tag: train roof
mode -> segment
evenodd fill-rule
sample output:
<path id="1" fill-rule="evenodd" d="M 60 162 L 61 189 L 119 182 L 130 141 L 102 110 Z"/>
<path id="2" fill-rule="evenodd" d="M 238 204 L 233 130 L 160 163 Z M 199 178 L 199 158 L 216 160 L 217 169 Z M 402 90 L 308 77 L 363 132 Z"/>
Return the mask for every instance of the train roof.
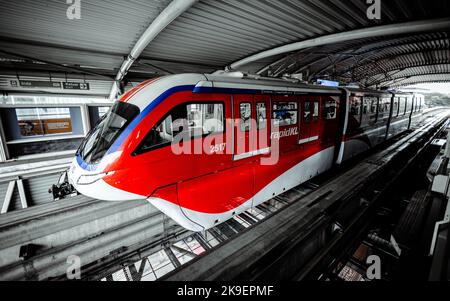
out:
<path id="1" fill-rule="evenodd" d="M 349 91 L 377 95 L 387 94 L 392 95 L 390 92 L 340 87 L 333 87 L 305 84 L 292 79 L 265 78 L 261 77 L 245 75 L 241 73 L 224 73 L 219 74 L 179 74 L 166 76 L 144 82 L 130 91 L 120 99 L 123 101 L 128 101 L 143 109 L 154 99 L 158 99 L 157 104 L 165 97 L 172 92 L 181 90 L 190 91 L 194 93 L 210 93 L 251 94 L 289 94 L 293 95 L 310 94 L 326 94 L 336 96 L 342 95 L 342 90 L 345 89 Z"/>
<path id="2" fill-rule="evenodd" d="M 195 87 L 207 87 L 221 89 L 254 90 L 256 90 L 268 93 L 274 92 L 275 93 L 314 93 L 339 94 L 341 93 L 340 89 L 333 87 L 329 87 L 302 83 L 297 80 L 284 79 L 243 76 L 233 76 L 209 74 L 205 74 L 206 80 L 198 83 Z"/>
<path id="3" fill-rule="evenodd" d="M 383 91 L 366 89 L 358 88 L 347 87 L 343 88 L 345 89 L 352 93 L 356 93 L 373 94 L 381 95 L 383 94 L 388 95 L 392 95 L 392 92 L 388 91 Z"/>
<path id="4" fill-rule="evenodd" d="M 391 92 L 396 95 L 407 95 L 412 96 L 417 93 L 408 92 L 396 91 Z"/>

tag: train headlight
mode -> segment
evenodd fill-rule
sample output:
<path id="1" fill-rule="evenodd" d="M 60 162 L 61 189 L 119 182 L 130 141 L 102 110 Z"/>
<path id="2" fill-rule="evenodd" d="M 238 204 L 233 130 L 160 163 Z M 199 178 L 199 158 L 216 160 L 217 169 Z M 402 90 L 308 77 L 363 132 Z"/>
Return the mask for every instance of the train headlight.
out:
<path id="1" fill-rule="evenodd" d="M 102 174 L 85 175 L 81 175 L 78 180 L 77 183 L 79 185 L 86 185 L 91 184 L 103 178 L 108 174 L 106 173 L 100 173 Z"/>

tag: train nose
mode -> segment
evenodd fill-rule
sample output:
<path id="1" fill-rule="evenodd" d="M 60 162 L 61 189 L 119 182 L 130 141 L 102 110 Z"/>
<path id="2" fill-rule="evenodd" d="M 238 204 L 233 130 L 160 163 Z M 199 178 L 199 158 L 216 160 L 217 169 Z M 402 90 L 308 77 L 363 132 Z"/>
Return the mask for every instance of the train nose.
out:
<path id="1" fill-rule="evenodd" d="M 75 159 L 71 165 L 68 171 L 68 180 L 71 185 L 79 192 L 89 197 L 98 198 L 102 195 L 98 195 L 101 193 L 98 189 L 99 188 L 97 183 L 109 173 L 101 172 L 93 172 L 87 171 L 82 168 Z"/>
<path id="2" fill-rule="evenodd" d="M 105 167 L 100 166 L 94 171 L 90 171 L 82 168 L 75 158 L 68 172 L 69 179 L 69 183 L 71 183 L 78 192 L 88 197 L 106 201 L 118 201 L 141 200 L 147 198 L 144 196 L 135 194 L 122 189 L 120 186 L 115 185 L 114 181 L 110 181 L 109 177 L 116 175 L 121 171 L 106 171 Z"/>
<path id="3" fill-rule="evenodd" d="M 79 186 L 85 185 L 89 185 L 93 184 L 102 179 L 108 175 L 111 175 L 115 172 L 107 172 L 109 173 L 104 173 L 88 174 L 80 175 L 77 180 L 76 184 Z"/>

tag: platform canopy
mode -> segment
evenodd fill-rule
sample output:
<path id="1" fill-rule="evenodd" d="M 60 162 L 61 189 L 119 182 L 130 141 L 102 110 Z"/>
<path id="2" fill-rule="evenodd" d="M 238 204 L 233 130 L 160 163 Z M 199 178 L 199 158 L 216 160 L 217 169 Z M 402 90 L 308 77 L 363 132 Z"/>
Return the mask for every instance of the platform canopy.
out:
<path id="1" fill-rule="evenodd" d="M 238 70 L 268 76 L 280 77 L 295 74 L 305 80 L 326 79 L 358 84 L 365 87 L 398 87 L 417 83 L 450 81 L 450 2 L 446 0 L 212 0 L 119 0 L 109 1 L 87 0 L 51 0 L 45 1 L 23 0 L 14 1 L 0 0 L 0 74 L 64 73 L 70 76 L 87 76 L 119 82 L 123 79 L 138 80 L 174 73 L 191 72 L 209 73 L 218 70 Z"/>

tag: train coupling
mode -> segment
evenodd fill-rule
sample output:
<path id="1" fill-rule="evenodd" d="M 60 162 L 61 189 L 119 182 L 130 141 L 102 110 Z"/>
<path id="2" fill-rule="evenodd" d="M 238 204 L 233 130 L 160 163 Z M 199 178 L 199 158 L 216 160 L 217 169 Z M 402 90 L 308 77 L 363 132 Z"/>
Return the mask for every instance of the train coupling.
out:
<path id="1" fill-rule="evenodd" d="M 51 188 L 49 188 L 48 192 L 53 194 L 53 199 L 56 201 L 69 197 L 75 196 L 79 194 L 77 190 L 73 187 L 73 185 L 69 183 L 68 178 L 68 170 L 65 170 L 60 176 L 57 183 L 53 184 Z"/>

